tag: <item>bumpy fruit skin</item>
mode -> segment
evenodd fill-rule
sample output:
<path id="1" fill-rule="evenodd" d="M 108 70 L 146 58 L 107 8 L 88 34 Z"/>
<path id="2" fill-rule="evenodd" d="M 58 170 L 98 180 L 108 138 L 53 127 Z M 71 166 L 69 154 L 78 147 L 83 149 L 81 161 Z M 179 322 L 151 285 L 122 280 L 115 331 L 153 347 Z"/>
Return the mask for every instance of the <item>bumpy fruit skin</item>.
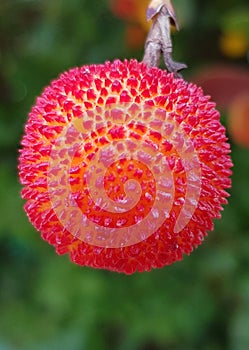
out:
<path id="1" fill-rule="evenodd" d="M 157 68 L 151 68 L 134 60 L 116 61 L 74 68 L 64 73 L 50 84 L 37 99 L 26 124 L 19 161 L 19 170 L 20 180 L 23 186 L 22 196 L 26 201 L 24 208 L 31 223 L 41 234 L 42 238 L 54 246 L 58 254 L 68 254 L 76 264 L 131 274 L 137 271 L 141 272 L 171 264 L 182 259 L 184 254 L 190 254 L 194 248 L 201 244 L 208 231 L 213 229 L 213 218 L 219 218 L 222 205 L 227 203 L 227 188 L 231 187 L 231 169 L 230 149 L 225 133 L 224 127 L 220 124 L 219 115 L 214 103 L 209 102 L 209 97 L 203 95 L 202 89 L 181 79 L 174 79 L 173 75 Z M 132 129 L 128 134 L 116 130 L 114 125 L 110 125 L 105 134 L 92 133 L 96 147 L 92 144 L 84 145 L 72 172 L 71 185 L 73 194 L 87 194 L 84 188 L 80 188 L 77 178 L 81 176 L 81 168 L 91 161 L 91 155 L 105 143 L 112 143 L 114 138 L 122 139 L 129 136 L 138 142 L 147 137 L 147 141 L 160 148 L 168 163 L 174 179 L 174 196 L 169 216 L 153 234 L 136 244 L 111 248 L 89 244 L 67 230 L 56 213 L 50 195 L 48 185 L 49 168 L 51 160 L 51 153 L 55 144 L 68 124 L 77 119 L 81 120 L 83 114 L 87 111 L 93 112 L 97 109 L 114 108 L 120 104 L 147 105 L 164 111 L 169 118 L 179 125 L 192 143 L 197 154 L 200 167 L 200 193 L 196 207 L 187 224 L 180 232 L 175 232 L 174 227 L 186 194 L 187 176 L 179 155 L 172 143 L 170 137 L 165 141 L 158 134 L 148 132 L 145 137 L 141 131 Z M 89 202 L 88 213 L 90 218 L 96 214 L 96 207 Z M 120 182 L 117 170 L 115 166 L 111 171 L 115 181 Z M 151 192 L 156 191 L 155 182 L 152 178 Z M 109 196 L 116 200 L 114 193 L 109 190 Z M 117 196 L 122 196 L 120 185 Z M 122 175 L 130 169 L 124 167 Z M 151 209 L 146 207 L 145 214 Z M 132 210 L 129 215 L 132 221 Z M 134 172 L 129 176 L 136 176 Z"/>

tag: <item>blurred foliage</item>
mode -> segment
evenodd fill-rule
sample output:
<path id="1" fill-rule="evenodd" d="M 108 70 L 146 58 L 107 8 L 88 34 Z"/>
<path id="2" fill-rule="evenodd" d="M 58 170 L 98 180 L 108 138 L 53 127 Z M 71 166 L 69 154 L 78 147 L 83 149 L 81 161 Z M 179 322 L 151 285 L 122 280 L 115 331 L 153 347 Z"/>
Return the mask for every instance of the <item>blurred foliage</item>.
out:
<path id="1" fill-rule="evenodd" d="M 42 240 L 29 223 L 23 210 L 16 168 L 19 144 L 27 115 L 35 98 L 47 84 L 61 72 L 73 66 L 125 57 L 135 57 L 141 60 L 143 48 L 127 45 L 124 34 L 126 23 L 111 13 L 109 0 L 29 0 L 0 0 L 0 210 L 1 214 L 0 227 L 0 350 L 67 350 L 90 349 L 147 350 L 224 350 L 249 350 L 249 150 L 241 148 L 231 141 L 234 165 L 233 186 L 230 199 L 221 219 L 215 223 L 215 232 L 211 233 L 202 246 L 181 262 L 149 273 L 127 276 L 109 272 L 78 267 L 69 262 L 67 257 L 56 257 L 55 250 Z M 185 1 L 175 0 L 175 6 L 183 28 L 173 36 L 175 59 L 187 62 L 190 68 L 183 75 L 189 80 L 197 70 L 215 63 L 230 64 L 248 69 L 247 55 L 244 51 L 239 55 L 227 55 L 219 44 L 221 36 L 236 29 L 244 34 L 248 41 L 248 11 L 248 0 Z M 226 124 L 226 109 L 221 118 Z"/>

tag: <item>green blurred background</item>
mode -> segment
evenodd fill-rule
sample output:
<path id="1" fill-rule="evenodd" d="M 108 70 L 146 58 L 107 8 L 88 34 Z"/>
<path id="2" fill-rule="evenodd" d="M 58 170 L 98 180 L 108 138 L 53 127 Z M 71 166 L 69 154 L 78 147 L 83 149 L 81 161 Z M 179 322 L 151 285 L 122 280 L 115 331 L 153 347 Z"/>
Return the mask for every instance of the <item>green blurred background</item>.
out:
<path id="1" fill-rule="evenodd" d="M 231 137 L 232 155 L 234 163 L 233 185 L 230 198 L 221 219 L 215 222 L 215 229 L 201 246 L 182 261 L 160 270 L 128 276 L 76 266 L 70 262 L 67 256 L 59 257 L 31 226 L 23 210 L 17 173 L 17 161 L 19 145 L 27 115 L 36 97 L 47 84 L 61 72 L 73 66 L 119 58 L 142 57 L 143 46 L 130 44 L 126 34 L 128 23 L 115 15 L 110 8 L 108 0 L 0 0 L 0 213 L 0 350 L 58 350 L 99 349 L 138 350 L 222 350 L 249 350 L 249 149 L 234 143 Z M 247 0 L 185 1 L 173 0 L 182 25 L 182 31 L 173 35 L 175 59 L 186 62 L 190 68 L 183 75 L 188 80 L 203 81 L 200 74 L 218 64 L 220 72 L 225 67 L 238 74 L 236 95 L 248 85 L 249 6 Z M 224 87 L 212 98 L 217 100 L 231 96 L 231 85 L 224 83 Z M 222 113 L 222 122 L 226 124 L 230 106 L 226 103 L 219 106 Z"/>

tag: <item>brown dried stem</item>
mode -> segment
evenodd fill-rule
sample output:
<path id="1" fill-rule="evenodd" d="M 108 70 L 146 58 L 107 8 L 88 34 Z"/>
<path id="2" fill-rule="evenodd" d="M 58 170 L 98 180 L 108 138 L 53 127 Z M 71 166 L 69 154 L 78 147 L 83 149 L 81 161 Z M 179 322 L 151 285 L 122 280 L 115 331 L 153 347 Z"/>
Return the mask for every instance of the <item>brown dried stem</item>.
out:
<path id="1" fill-rule="evenodd" d="M 170 30 L 170 23 L 172 22 L 178 30 L 178 24 L 176 19 L 175 12 L 170 0 L 152 0 L 147 10 L 147 20 L 152 19 L 152 25 L 146 40 L 145 45 L 145 51 L 143 61 L 150 66 L 159 66 L 160 62 L 161 55 L 163 55 L 164 62 L 169 72 L 173 72 L 175 77 L 179 78 L 182 75 L 178 72 L 188 67 L 183 63 L 175 62 L 172 58 L 172 44 Z"/>

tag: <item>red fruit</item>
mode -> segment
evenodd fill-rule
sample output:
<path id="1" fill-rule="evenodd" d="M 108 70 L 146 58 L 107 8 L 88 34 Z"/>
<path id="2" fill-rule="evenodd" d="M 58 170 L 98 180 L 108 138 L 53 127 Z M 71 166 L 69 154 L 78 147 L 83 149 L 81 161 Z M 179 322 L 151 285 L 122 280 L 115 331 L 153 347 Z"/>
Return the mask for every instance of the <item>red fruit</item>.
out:
<path id="1" fill-rule="evenodd" d="M 125 41 L 128 47 L 132 49 L 135 49 L 143 46 L 146 38 L 146 33 L 140 25 L 136 24 L 129 24 L 131 25 L 127 25 L 125 33 Z"/>
<path id="2" fill-rule="evenodd" d="M 133 20 L 136 14 L 137 6 L 136 1 L 138 0 L 111 0 L 111 9 L 114 14 L 115 15 L 120 18 L 126 20 Z"/>
<path id="3" fill-rule="evenodd" d="M 239 145 L 243 147 L 249 148 L 249 90 L 241 93 L 234 98 L 231 102 L 228 111 L 228 130 L 230 134 L 233 141 Z"/>
<path id="4" fill-rule="evenodd" d="M 206 69 L 202 68 L 200 72 L 194 77 L 193 76 L 193 80 L 197 85 L 201 85 L 206 94 L 210 94 L 220 108 L 227 109 L 234 97 L 240 94 L 244 91 L 249 90 L 249 72 L 247 68 L 244 68 L 233 65 L 221 64 L 223 65 L 219 65 L 209 66 Z"/>
<path id="5" fill-rule="evenodd" d="M 189 253 L 201 243 L 208 230 L 213 230 L 213 219 L 218 218 L 228 195 L 225 189 L 230 187 L 231 163 L 229 145 L 215 105 L 198 87 L 157 68 L 151 68 L 134 60 L 121 62 L 117 60 L 112 63 L 75 68 L 63 74 L 43 91 L 29 115 L 22 143 L 19 168 L 20 180 L 23 185 L 22 196 L 26 199 L 25 210 L 31 222 L 46 240 L 55 247 L 58 254 L 69 253 L 71 260 L 81 265 L 103 268 L 128 274 L 145 271 L 171 264 Z"/>

